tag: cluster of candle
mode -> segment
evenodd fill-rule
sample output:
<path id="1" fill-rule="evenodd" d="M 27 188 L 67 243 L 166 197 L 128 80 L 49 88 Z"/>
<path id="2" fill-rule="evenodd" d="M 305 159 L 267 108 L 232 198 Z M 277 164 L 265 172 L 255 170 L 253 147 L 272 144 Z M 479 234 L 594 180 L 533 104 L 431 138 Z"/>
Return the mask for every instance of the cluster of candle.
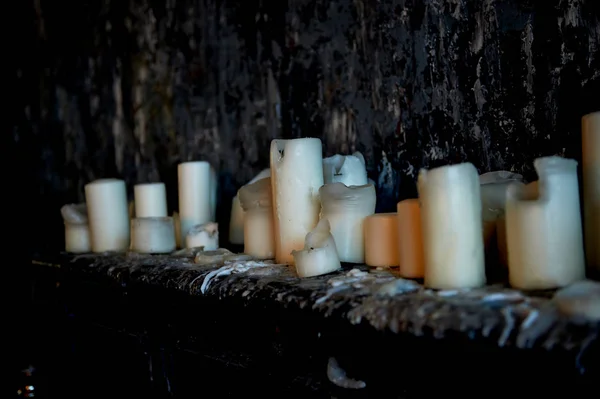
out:
<path id="1" fill-rule="evenodd" d="M 511 285 L 523 289 L 540 289 L 560 287 L 585 278 L 584 237 L 582 229 L 576 161 L 555 156 L 539 158 L 533 162 L 539 179 L 526 185 L 520 175 L 504 171 L 492 172 L 479 176 L 475 167 L 467 163 L 420 171 L 418 179 L 419 198 L 405 200 L 397 203 L 397 212 L 375 214 L 376 194 L 374 184 L 367 177 L 365 161 L 360 153 L 322 158 L 322 142 L 314 137 L 289 140 L 273 140 L 270 149 L 270 166 L 241 188 L 233 199 L 229 229 L 230 243 L 244 244 L 244 253 L 258 259 L 274 259 L 279 263 L 294 265 L 300 278 L 321 275 L 340 269 L 342 262 L 365 264 L 375 267 L 399 267 L 399 275 L 408 278 L 423 278 L 426 286 L 441 289 L 473 288 L 486 285 L 485 252 L 495 248 L 502 263 L 508 267 Z M 218 226 L 215 222 L 216 182 L 214 171 L 207 162 L 185 162 L 178 166 L 179 214 L 167 216 L 165 188 L 161 182 L 134 186 L 134 216 L 128 212 L 125 183 L 115 179 L 103 179 L 88 184 L 85 189 L 87 207 L 71 205 L 62 208 L 68 252 L 95 252 L 131 250 L 144 253 L 168 253 L 179 247 L 203 247 L 206 251 L 219 248 Z M 585 232 L 588 266 L 600 270 L 600 111 L 583 117 L 583 157 Z"/>

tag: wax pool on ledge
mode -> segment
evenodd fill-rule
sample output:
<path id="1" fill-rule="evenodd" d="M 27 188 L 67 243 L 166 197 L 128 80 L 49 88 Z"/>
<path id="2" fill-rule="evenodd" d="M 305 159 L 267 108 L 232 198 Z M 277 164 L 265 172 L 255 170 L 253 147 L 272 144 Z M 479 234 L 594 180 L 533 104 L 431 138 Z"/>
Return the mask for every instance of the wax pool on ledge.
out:
<path id="1" fill-rule="evenodd" d="M 167 208 L 166 191 L 164 183 L 147 183 L 145 184 L 138 184 L 134 186 L 134 196 L 135 216 L 136 218 L 157 217 L 168 217 Z"/>
<path id="2" fill-rule="evenodd" d="M 397 213 L 381 213 L 368 216 L 364 220 L 365 262 L 368 266 L 377 267 L 390 267 L 399 265 L 398 254 L 398 238 Z"/>
<path id="3" fill-rule="evenodd" d="M 174 222 L 171 217 L 144 217 L 142 218 L 135 218 L 131 220 L 131 243 L 130 248 L 133 252 L 144 253 L 170 253 L 176 249 Z"/>
<path id="4" fill-rule="evenodd" d="M 232 204 L 229 231 L 229 242 L 233 244 L 244 244 L 244 211 L 240 203 L 239 196 L 239 191 L 238 194 L 232 199 Z M 270 177 L 270 169 L 268 168 L 263 170 L 246 184 L 247 185 L 254 183 L 259 180 Z"/>
<path id="5" fill-rule="evenodd" d="M 535 159 L 534 165 L 539 177 L 538 181 L 524 186 L 512 185 L 508 188 L 506 209 L 507 217 L 506 227 L 508 243 L 509 265 L 509 281 L 513 287 L 526 290 L 537 289 L 547 289 L 565 286 L 585 277 L 585 270 L 577 172 L 577 161 L 554 156 Z"/>
<path id="6" fill-rule="evenodd" d="M 406 278 L 424 278 L 424 258 L 422 236 L 420 203 L 418 199 L 408 199 L 397 203 L 397 210 L 398 242 L 399 276 Z"/>
<path id="7" fill-rule="evenodd" d="M 274 218 L 274 227 L 276 250 L 276 262 L 294 264 L 294 258 L 291 251 L 303 249 L 305 236 L 312 230 L 319 220 L 320 204 L 318 196 L 318 190 L 323 184 L 322 144 L 319 138 L 302 138 L 289 140 L 272 140 L 270 154 L 271 180 Z"/>
<path id="8" fill-rule="evenodd" d="M 323 167 L 324 183 L 326 184 L 339 182 L 349 186 L 361 186 L 369 183 L 367 177 L 366 167 L 364 158 L 360 152 L 355 152 L 354 154 L 345 156 L 339 154 L 323 159 Z"/>
<path id="9" fill-rule="evenodd" d="M 85 194 L 88 211 L 88 215 L 92 252 L 118 251 L 127 251 L 130 243 L 130 224 L 125 182 L 117 179 L 101 179 L 90 183 L 85 186 Z"/>
<path id="10" fill-rule="evenodd" d="M 419 174 L 418 186 L 421 209 L 422 231 L 425 266 L 424 282 L 426 286 L 439 289 L 451 289 L 472 288 L 482 286 L 486 283 L 483 241 L 482 232 L 482 213 L 479 176 L 474 166 L 468 163 L 445 166 L 430 170 L 422 169 Z"/>
<path id="11" fill-rule="evenodd" d="M 219 249 L 219 239 L 218 224 L 211 222 L 194 226 L 188 231 L 186 238 L 186 248 L 192 248 L 203 247 L 205 251 L 214 250 Z"/>
<path id="12" fill-rule="evenodd" d="M 271 195 L 271 178 L 264 178 L 241 188 L 238 193 L 241 205 L 245 214 L 244 219 L 244 253 L 259 259 L 272 259 L 275 255 L 275 241 L 273 229 L 273 213 Z"/>
<path id="13" fill-rule="evenodd" d="M 333 183 L 322 186 L 319 190 L 322 206 L 321 219 L 328 219 L 332 235 L 335 241 L 340 261 L 352 263 L 364 263 L 364 219 L 374 213 L 376 204 L 376 193 L 373 185 L 352 186 L 348 187 L 342 183 Z"/>
<path id="14" fill-rule="evenodd" d="M 213 194 L 211 190 L 216 181 L 209 163 L 202 161 L 186 162 L 178 164 L 179 215 L 181 232 L 181 238 L 186 237 L 190 229 L 195 226 L 213 221 L 213 213 L 212 208 Z"/>
<path id="15" fill-rule="evenodd" d="M 589 268 L 600 273 L 600 111 L 583 116 L 582 121 L 582 161 L 583 181 L 585 242 L 586 248 L 586 261 Z"/>
<path id="16" fill-rule="evenodd" d="M 296 271 L 299 277 L 311 277 L 330 273 L 341 268 L 341 264 L 339 259 L 335 241 L 333 237 L 330 233 L 330 227 L 327 219 L 321 219 L 313 230 L 306 235 L 305 240 L 304 249 L 297 251 L 293 251 L 293 256 L 295 260 Z"/>
<path id="17" fill-rule="evenodd" d="M 61 214 L 63 218 L 65 229 L 65 251 L 73 253 L 85 253 L 91 251 L 87 210 L 86 203 L 81 204 L 72 204 L 66 205 L 61 208 Z"/>

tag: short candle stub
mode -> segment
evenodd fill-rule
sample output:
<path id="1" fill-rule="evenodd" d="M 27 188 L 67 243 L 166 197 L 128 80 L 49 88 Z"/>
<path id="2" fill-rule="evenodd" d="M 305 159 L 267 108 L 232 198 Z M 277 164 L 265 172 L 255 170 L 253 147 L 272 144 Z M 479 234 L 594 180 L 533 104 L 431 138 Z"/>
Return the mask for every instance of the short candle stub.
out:
<path id="1" fill-rule="evenodd" d="M 360 186 L 368 184 L 368 180 L 367 175 L 364 157 L 360 152 L 355 152 L 354 154 L 345 156 L 339 154 L 323 159 L 324 184 L 340 182 L 348 186 Z"/>
<path id="2" fill-rule="evenodd" d="M 174 220 L 170 217 L 148 217 L 144 218 L 135 218 L 131 220 L 131 241 L 130 250 L 134 252 L 152 254 L 169 253 L 175 251 L 176 247 Z"/>
<path id="3" fill-rule="evenodd" d="M 202 224 L 194 226 L 190 229 L 186 237 L 186 248 L 204 247 L 204 250 L 215 250 L 219 248 L 219 238 L 218 223 L 210 222 L 208 223 Z"/>
<path id="4" fill-rule="evenodd" d="M 87 207 L 85 203 L 78 204 L 72 204 L 64 205 L 61 209 L 61 214 L 63 218 L 65 227 L 65 248 L 66 252 L 75 253 L 86 253 L 91 251 L 91 247 L 87 211 Z"/>
<path id="5" fill-rule="evenodd" d="M 306 235 L 304 249 L 292 252 L 295 262 L 296 270 L 299 277 L 312 277 L 330 273 L 341 268 L 341 264 L 337 254 L 337 248 L 333 237 L 330 233 L 330 226 L 327 219 L 321 219 L 315 228 Z"/>
<path id="6" fill-rule="evenodd" d="M 88 222 L 87 207 L 85 203 L 80 203 L 78 204 L 70 204 L 64 205 L 61 209 L 61 214 L 66 225 L 67 224 L 87 224 Z"/>

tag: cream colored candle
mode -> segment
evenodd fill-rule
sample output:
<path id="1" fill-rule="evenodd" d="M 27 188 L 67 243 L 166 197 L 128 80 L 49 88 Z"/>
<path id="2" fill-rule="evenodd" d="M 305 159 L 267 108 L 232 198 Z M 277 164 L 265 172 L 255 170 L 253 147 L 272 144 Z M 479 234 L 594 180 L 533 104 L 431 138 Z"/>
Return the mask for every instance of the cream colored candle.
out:
<path id="1" fill-rule="evenodd" d="M 424 278 L 424 258 L 422 236 L 420 203 L 418 199 L 408 199 L 402 201 L 397 204 L 398 248 L 399 260 L 399 276 L 407 278 Z"/>
<path id="2" fill-rule="evenodd" d="M 72 204 L 66 205 L 61 208 L 61 214 L 63 218 L 65 229 L 65 251 L 72 253 L 86 253 L 91 251 L 87 210 L 85 203 L 80 204 Z"/>
<path id="3" fill-rule="evenodd" d="M 179 213 L 181 232 L 181 237 L 186 237 L 190 229 L 194 226 L 206 223 L 213 221 L 212 200 L 212 193 L 214 176 L 209 163 L 202 161 L 195 162 L 186 162 L 178 164 Z"/>
<path id="4" fill-rule="evenodd" d="M 582 149 L 583 193 L 585 238 L 587 267 L 600 273 L 600 111 L 583 116 L 582 121 Z"/>
<path id="5" fill-rule="evenodd" d="M 365 262 L 368 266 L 377 267 L 390 267 L 399 265 L 398 252 L 398 224 L 397 213 L 380 213 L 368 216 L 364 220 L 364 236 Z"/>
<path id="6" fill-rule="evenodd" d="M 203 247 L 205 251 L 214 250 L 219 249 L 219 241 L 218 224 L 213 222 L 193 226 L 188 232 L 186 239 L 186 248 L 192 248 Z"/>
<path id="7" fill-rule="evenodd" d="M 364 219 L 368 216 L 374 214 L 376 205 L 376 193 L 373 185 L 351 186 L 349 187 L 342 183 L 330 183 L 321 187 L 319 191 L 322 206 L 321 219 L 327 219 L 330 225 L 331 233 L 334 238 L 340 261 L 352 263 L 365 263 L 364 246 Z"/>
<path id="8" fill-rule="evenodd" d="M 303 138 L 288 140 L 272 140 L 270 152 L 271 179 L 274 219 L 274 226 L 276 249 L 276 262 L 293 264 L 294 260 L 291 251 L 303 249 L 306 235 L 315 227 L 319 220 L 320 204 L 318 196 L 318 190 L 323 184 L 322 144 L 319 138 Z"/>
<path id="9" fill-rule="evenodd" d="M 306 235 L 304 247 L 303 250 L 293 251 L 293 255 L 298 276 L 303 278 L 317 276 L 330 273 L 341 268 L 341 264 L 339 259 L 335 241 L 330 232 L 329 222 L 325 219 L 321 219 L 313 230 Z"/>
<path id="10" fill-rule="evenodd" d="M 369 184 L 367 177 L 366 167 L 364 158 L 360 152 L 355 152 L 354 154 L 345 156 L 339 154 L 323 159 L 323 165 L 324 183 L 326 184 L 339 182 L 349 186 L 360 186 Z"/>
<path id="11" fill-rule="evenodd" d="M 85 194 L 87 206 L 92 252 L 118 251 L 127 251 L 130 243 L 130 225 L 125 181 L 116 179 L 100 179 L 85 185 Z"/>
<path id="12" fill-rule="evenodd" d="M 422 169 L 419 174 L 418 182 L 419 196 L 421 204 L 422 231 L 425 267 L 424 280 L 426 286 L 438 289 L 457 289 L 478 287 L 486 284 L 482 224 L 482 213 L 479 178 L 477 171 L 470 162 L 456 165 L 444 166 L 430 170 Z"/>
<path id="13" fill-rule="evenodd" d="M 139 217 L 131 220 L 131 243 L 130 247 L 131 251 L 141 253 L 170 253 L 176 249 L 174 221 L 171 217 Z"/>
<path id="14" fill-rule="evenodd" d="M 244 244 L 244 212 L 241 206 L 238 193 L 232 200 L 232 204 L 229 231 L 229 242 L 233 244 Z M 263 170 L 246 184 L 247 185 L 268 177 L 270 177 L 270 169 L 268 168 Z"/>
<path id="15" fill-rule="evenodd" d="M 147 183 L 145 184 L 138 184 L 134 186 L 134 193 L 135 215 L 136 218 L 156 217 L 167 217 L 167 206 L 166 191 L 164 183 Z"/>
<path id="16" fill-rule="evenodd" d="M 555 156 L 535 159 L 534 165 L 540 180 L 525 186 L 512 185 L 508 188 L 506 216 L 509 263 L 509 281 L 513 287 L 526 290 L 562 287 L 584 278 L 585 270 L 578 184 L 576 161 Z"/>
<path id="17" fill-rule="evenodd" d="M 244 253 L 259 259 L 272 259 L 275 255 L 275 243 L 272 205 L 271 194 L 271 178 L 265 178 L 244 186 L 238 192 L 241 205 L 244 212 Z"/>

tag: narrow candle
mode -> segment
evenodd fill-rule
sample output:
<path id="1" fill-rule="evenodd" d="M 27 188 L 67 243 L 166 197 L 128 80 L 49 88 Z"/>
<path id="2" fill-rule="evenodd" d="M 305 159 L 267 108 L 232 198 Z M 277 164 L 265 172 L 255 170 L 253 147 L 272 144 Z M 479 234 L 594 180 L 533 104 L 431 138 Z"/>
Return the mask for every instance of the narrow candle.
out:
<path id="1" fill-rule="evenodd" d="M 271 178 L 264 178 L 253 183 L 243 186 L 238 193 L 244 213 L 244 253 L 259 259 L 272 259 L 275 255 L 275 244 L 273 216 L 271 193 Z"/>
<path id="2" fill-rule="evenodd" d="M 72 253 L 85 253 L 91 251 L 87 210 L 86 203 L 81 204 L 74 204 L 64 205 L 61 209 L 61 214 L 63 218 L 65 229 L 65 251 Z"/>
<path id="3" fill-rule="evenodd" d="M 444 166 L 430 170 L 422 169 L 419 174 L 418 186 L 421 209 L 422 231 L 425 267 L 424 280 L 426 286 L 438 289 L 457 289 L 478 287 L 486 284 L 483 240 L 482 235 L 482 212 L 479 177 L 475 168 L 470 162 L 456 165 Z"/>
<path id="4" fill-rule="evenodd" d="M 178 164 L 179 216 L 180 220 L 181 237 L 186 237 L 189 230 L 194 226 L 212 221 L 213 214 L 211 202 L 212 195 L 211 191 L 212 187 L 211 181 L 213 180 L 210 163 L 202 161 L 186 162 Z"/>
<path id="5" fill-rule="evenodd" d="M 125 251 L 129 248 L 130 240 L 130 226 L 125 181 L 116 179 L 100 179 L 85 185 L 85 195 L 88 212 L 91 246 L 93 252 L 118 251 Z"/>
<path id="6" fill-rule="evenodd" d="M 303 278 L 316 276 L 330 273 L 341 268 L 341 264 L 339 259 L 335 241 L 330 232 L 329 222 L 325 219 L 321 219 L 312 231 L 306 234 L 304 248 L 298 251 L 294 250 L 293 255 L 298 276 Z"/>
<path id="7" fill-rule="evenodd" d="M 590 269 L 600 272 L 600 111 L 585 115 L 582 119 L 582 149 L 583 155 L 582 159 L 584 208 L 584 217 L 586 256 L 587 265 Z"/>
<path id="8" fill-rule="evenodd" d="M 167 217 L 167 208 L 166 191 L 164 183 L 147 183 L 145 184 L 138 184 L 134 186 L 134 193 L 135 215 L 136 218 L 156 217 Z"/>
<path id="9" fill-rule="evenodd" d="M 176 249 L 174 221 L 171 217 L 139 217 L 131 220 L 131 243 L 130 247 L 131 251 L 141 253 L 170 253 Z"/>
<path id="10" fill-rule="evenodd" d="M 399 276 L 407 278 L 424 278 L 424 258 L 422 236 L 420 203 L 418 199 L 406 199 L 397 204 L 398 247 L 399 259 Z"/>
<path id="11" fill-rule="evenodd" d="M 390 267 L 399 265 L 398 252 L 398 230 L 397 213 L 381 213 L 368 216 L 364 220 L 365 262 L 368 266 L 377 267 Z"/>
<path id="12" fill-rule="evenodd" d="M 186 248 L 192 248 L 203 247 L 205 251 L 214 250 L 219 249 L 219 241 L 218 224 L 213 222 L 193 226 L 188 232 L 186 239 Z"/>
<path id="13" fill-rule="evenodd" d="M 331 233 L 334 238 L 340 261 L 352 263 L 365 263 L 364 244 L 364 218 L 375 213 L 376 199 L 376 193 L 373 185 L 353 186 L 349 187 L 342 183 L 332 183 L 323 185 L 319 190 L 322 207 L 321 218 L 329 221 Z"/>
<path id="14" fill-rule="evenodd" d="M 512 185 L 508 188 L 506 214 L 509 263 L 509 281 L 513 287 L 526 290 L 539 289 L 547 289 L 565 286 L 585 277 L 585 268 L 576 161 L 555 156 L 535 159 L 534 165 L 538 175 L 538 181 L 524 186 Z"/>
<path id="15" fill-rule="evenodd" d="M 276 249 L 276 262 L 293 264 L 294 258 L 291 251 L 303 248 L 305 238 L 308 232 L 312 230 L 319 220 L 320 204 L 318 196 L 318 190 L 323 184 L 322 144 L 319 138 L 302 138 L 289 140 L 272 140 L 270 152 L 271 179 L 274 219 L 274 226 Z"/>
<path id="16" fill-rule="evenodd" d="M 233 198 L 232 203 L 229 231 L 229 242 L 233 244 L 244 244 L 244 211 L 241 206 L 239 198 L 239 191 L 238 194 Z M 248 185 L 265 178 L 270 177 L 270 169 L 268 168 L 263 170 L 247 183 L 245 184 Z"/>
<path id="17" fill-rule="evenodd" d="M 339 154 L 323 159 L 323 166 L 324 182 L 325 184 L 338 182 L 350 186 L 354 185 L 359 186 L 365 185 L 369 183 L 367 177 L 366 167 L 364 158 L 360 152 L 355 152 L 354 154 L 345 156 Z"/>

